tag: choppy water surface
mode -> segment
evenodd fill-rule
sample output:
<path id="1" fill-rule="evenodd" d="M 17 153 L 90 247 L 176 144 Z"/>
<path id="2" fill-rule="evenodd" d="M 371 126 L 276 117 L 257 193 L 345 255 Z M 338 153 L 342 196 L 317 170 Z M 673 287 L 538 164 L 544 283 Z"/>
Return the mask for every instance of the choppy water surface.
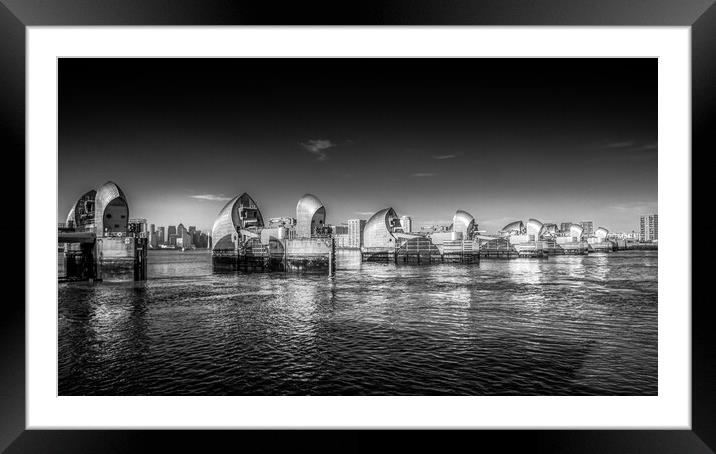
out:
<path id="1" fill-rule="evenodd" d="M 451 265 L 414 266 L 361 263 L 354 253 L 343 252 L 335 279 L 319 275 L 267 274 L 213 274 L 209 252 L 150 251 L 149 281 L 136 284 L 63 283 L 59 285 L 59 394 L 64 395 L 202 395 L 291 394 L 334 395 L 395 394 L 560 395 L 589 394 L 653 395 L 657 394 L 657 251 L 631 251 L 583 256 L 558 256 L 543 260 L 482 260 L 479 266 Z"/>

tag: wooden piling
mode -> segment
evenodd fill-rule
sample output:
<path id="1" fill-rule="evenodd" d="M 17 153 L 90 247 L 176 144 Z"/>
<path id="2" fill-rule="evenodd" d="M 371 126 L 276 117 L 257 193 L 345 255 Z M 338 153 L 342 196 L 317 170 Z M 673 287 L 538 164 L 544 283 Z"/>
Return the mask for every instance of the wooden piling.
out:
<path id="1" fill-rule="evenodd" d="M 335 238 L 331 237 L 330 242 L 328 258 L 329 263 L 328 264 L 328 269 L 329 277 L 333 277 L 335 274 L 335 270 L 336 266 L 335 261 L 335 253 L 336 251 Z"/>

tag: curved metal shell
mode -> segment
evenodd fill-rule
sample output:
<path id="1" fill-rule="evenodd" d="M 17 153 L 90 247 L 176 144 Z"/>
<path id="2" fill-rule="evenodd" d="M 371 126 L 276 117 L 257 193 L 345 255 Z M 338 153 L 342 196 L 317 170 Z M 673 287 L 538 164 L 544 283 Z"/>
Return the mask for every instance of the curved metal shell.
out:
<path id="1" fill-rule="evenodd" d="M 468 235 L 474 230 L 476 226 L 475 219 L 472 215 L 467 212 L 462 210 L 458 210 L 453 218 L 453 223 L 452 230 L 456 232 L 460 232 L 464 235 Z"/>
<path id="2" fill-rule="evenodd" d="M 529 219 L 526 225 L 526 233 L 529 235 L 534 235 L 535 239 L 537 239 L 541 236 L 544 231 L 544 224 L 536 219 Z"/>
<path id="3" fill-rule="evenodd" d="M 97 234 L 102 235 L 106 232 L 119 232 L 126 233 L 129 216 L 128 207 L 125 195 L 116 183 L 109 181 L 98 189 L 95 196 L 94 213 L 94 222 Z"/>
<path id="4" fill-rule="evenodd" d="M 395 225 L 400 225 L 400 220 L 393 208 L 386 208 L 377 212 L 366 222 L 363 233 L 363 245 L 367 248 L 383 248 L 394 247 L 396 243 L 396 239 L 393 233 Z"/>
<path id="5" fill-rule="evenodd" d="M 258 229 L 264 226 L 263 218 L 256 203 L 246 192 L 230 200 L 220 211 L 216 218 L 212 228 L 212 250 L 233 250 L 241 229 Z"/>
<path id="6" fill-rule="evenodd" d="M 316 230 L 316 229 L 325 225 L 326 213 L 325 207 L 317 197 L 311 194 L 306 194 L 297 202 L 296 215 L 296 236 L 299 238 L 310 238 Z"/>
<path id="7" fill-rule="evenodd" d="M 550 224 L 544 224 L 544 233 L 548 233 L 553 234 L 557 233 L 558 229 L 558 227 L 557 225 L 553 223 L 548 223 Z"/>
<path id="8" fill-rule="evenodd" d="M 569 233 L 570 231 L 570 237 L 576 238 L 580 239 L 584 230 L 583 227 L 577 224 L 570 224 Z"/>
<path id="9" fill-rule="evenodd" d="M 232 212 L 240 196 L 236 196 L 227 203 L 220 211 L 214 222 L 212 229 L 212 249 L 217 250 L 234 249 L 234 241 L 237 235 L 237 229 L 232 217 Z"/>
<path id="10" fill-rule="evenodd" d="M 75 207 L 73 206 L 69 212 L 66 219 L 66 226 L 69 227 L 74 227 L 75 225 Z"/>
<path id="11" fill-rule="evenodd" d="M 515 221 L 503 227 L 501 231 L 507 233 L 517 232 L 520 233 L 524 230 L 524 225 L 522 221 Z"/>
<path id="12" fill-rule="evenodd" d="M 609 233 L 609 232 L 606 228 L 600 227 L 599 227 L 595 230 L 594 235 L 594 236 L 598 238 L 605 239 Z"/>
<path id="13" fill-rule="evenodd" d="M 68 214 L 66 221 L 66 225 L 69 227 L 82 227 L 91 226 L 95 221 L 95 204 L 96 192 L 94 189 L 87 192 L 79 198 Z"/>

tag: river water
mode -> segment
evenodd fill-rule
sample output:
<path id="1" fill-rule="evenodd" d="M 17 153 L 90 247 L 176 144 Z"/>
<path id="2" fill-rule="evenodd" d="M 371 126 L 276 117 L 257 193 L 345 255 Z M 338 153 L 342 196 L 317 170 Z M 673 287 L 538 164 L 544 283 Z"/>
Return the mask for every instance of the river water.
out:
<path id="1" fill-rule="evenodd" d="M 554 256 L 547 259 L 482 260 L 479 265 L 404 265 L 361 263 L 356 251 L 339 251 L 337 276 L 282 274 L 213 274 L 208 251 L 149 251 L 149 279 L 143 283 L 112 284 L 59 283 L 58 360 L 59 395 L 619 395 L 657 395 L 657 251 L 629 251 L 583 256 Z"/>

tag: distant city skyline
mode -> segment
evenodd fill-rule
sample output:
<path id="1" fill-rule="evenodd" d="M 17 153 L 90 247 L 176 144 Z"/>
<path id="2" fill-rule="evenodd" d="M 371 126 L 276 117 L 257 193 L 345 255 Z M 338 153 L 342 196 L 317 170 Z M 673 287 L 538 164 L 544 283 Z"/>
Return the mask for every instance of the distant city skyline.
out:
<path id="1" fill-rule="evenodd" d="M 247 191 L 258 204 L 265 218 L 295 216 L 296 203 L 305 192 L 315 194 L 326 206 L 328 224 L 341 224 L 350 219 L 366 219 L 382 208 L 392 206 L 400 216 L 409 216 L 416 231 L 423 225 L 449 224 L 458 208 L 472 213 L 482 230 L 495 231 L 511 221 L 535 218 L 547 223 L 591 221 L 612 231 L 640 230 L 640 216 L 657 213 L 657 59 L 102 59 L 59 59 L 59 175 L 58 222 L 63 222 L 77 197 L 111 179 L 126 193 L 131 218 L 144 218 L 157 226 L 190 225 L 209 233 L 218 212 L 231 197 Z"/>

